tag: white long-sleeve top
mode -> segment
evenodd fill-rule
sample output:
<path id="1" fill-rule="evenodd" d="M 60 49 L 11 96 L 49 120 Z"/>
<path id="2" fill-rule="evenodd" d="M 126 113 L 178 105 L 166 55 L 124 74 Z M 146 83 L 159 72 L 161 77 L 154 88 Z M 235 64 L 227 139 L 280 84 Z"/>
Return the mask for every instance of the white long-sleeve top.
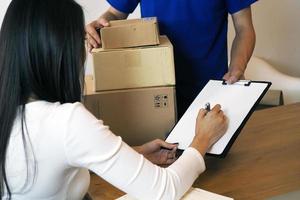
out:
<path id="1" fill-rule="evenodd" d="M 69 104 L 51 103 L 43 101 L 36 101 L 26 105 L 26 128 L 25 137 L 31 141 L 26 143 L 28 169 L 22 140 L 21 125 L 19 117 L 15 120 L 7 153 L 6 168 L 13 199 L 33 200 L 38 199 L 52 200 L 73 199 L 82 199 L 89 186 L 88 168 L 107 181 L 125 192 L 138 199 L 173 199 L 179 199 L 191 186 L 194 181 L 205 169 L 204 160 L 197 150 L 189 147 L 177 161 L 167 168 L 162 168 L 153 164 L 122 141 L 121 137 L 114 135 L 102 121 L 96 118 L 80 103 Z"/>

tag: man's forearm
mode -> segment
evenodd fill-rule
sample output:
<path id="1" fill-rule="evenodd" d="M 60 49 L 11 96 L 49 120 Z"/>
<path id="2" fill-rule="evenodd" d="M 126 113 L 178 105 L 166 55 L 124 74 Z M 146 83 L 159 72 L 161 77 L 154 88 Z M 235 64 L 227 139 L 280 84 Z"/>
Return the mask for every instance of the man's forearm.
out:
<path id="1" fill-rule="evenodd" d="M 256 36 L 255 35 L 255 31 L 253 26 L 252 19 L 251 9 L 252 8 L 248 7 L 234 14 L 233 15 L 232 17 L 236 34 L 236 35 L 233 42 L 231 50 L 231 62 L 229 66 L 230 71 L 235 71 L 235 72 L 239 71 L 243 74 L 246 68 L 248 62 L 252 55 L 255 45 Z"/>
<path id="2" fill-rule="evenodd" d="M 231 52 L 231 61 L 229 67 L 232 68 L 238 68 L 244 72 L 246 68 L 248 62 L 252 55 L 255 45 L 255 39 L 256 41 L 255 33 L 253 29 L 248 29 L 250 30 L 244 30 L 237 33 L 232 45 Z"/>
<path id="3" fill-rule="evenodd" d="M 110 7 L 107 11 L 100 16 L 100 18 L 103 18 L 107 20 L 107 21 L 116 20 L 126 19 L 128 16 L 128 14 L 124 13 L 121 12 L 112 7 Z"/>

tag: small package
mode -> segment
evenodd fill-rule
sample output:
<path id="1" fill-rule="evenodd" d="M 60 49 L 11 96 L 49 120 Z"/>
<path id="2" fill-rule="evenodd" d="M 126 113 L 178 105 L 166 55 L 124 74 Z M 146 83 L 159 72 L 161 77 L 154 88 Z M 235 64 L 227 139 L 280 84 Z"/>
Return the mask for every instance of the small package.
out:
<path id="1" fill-rule="evenodd" d="M 160 43 L 159 38 L 159 32 L 157 20 L 154 16 L 154 18 L 130 19 L 132 20 L 120 20 L 110 21 L 110 26 L 102 28 L 100 31 L 102 43 L 102 49 L 109 49 L 122 48 L 133 47 L 153 45 L 157 45 Z"/>

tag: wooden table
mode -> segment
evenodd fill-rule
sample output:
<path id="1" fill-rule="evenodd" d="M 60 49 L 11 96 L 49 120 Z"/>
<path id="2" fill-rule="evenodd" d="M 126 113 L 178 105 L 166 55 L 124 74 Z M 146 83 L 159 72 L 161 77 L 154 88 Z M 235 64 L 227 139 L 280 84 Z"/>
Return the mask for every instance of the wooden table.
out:
<path id="1" fill-rule="evenodd" d="M 300 103 L 284 106 L 264 110 L 256 111 L 251 117 L 225 159 L 206 157 L 206 162 L 207 170 L 195 181 L 194 186 L 213 192 L 234 198 L 235 199 L 259 200 L 296 190 L 300 190 Z M 102 180 L 93 174 L 91 183 L 90 192 L 95 200 L 104 200 L 117 198 L 125 193 L 118 190 Z"/>

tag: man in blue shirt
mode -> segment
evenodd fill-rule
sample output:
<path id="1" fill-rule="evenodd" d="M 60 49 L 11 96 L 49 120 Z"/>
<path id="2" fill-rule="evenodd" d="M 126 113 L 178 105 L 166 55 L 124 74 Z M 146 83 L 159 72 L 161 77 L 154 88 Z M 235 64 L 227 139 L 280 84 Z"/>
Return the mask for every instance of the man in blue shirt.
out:
<path id="1" fill-rule="evenodd" d="M 252 22 L 251 10 L 250 6 L 257 0 L 107 0 L 111 6 L 105 13 L 86 27 L 89 46 L 89 50 L 100 46 L 101 40 L 94 29 L 109 26 L 109 20 L 125 19 L 133 12 L 139 3 L 140 3 L 142 17 L 150 17 L 157 16 L 159 23 L 160 33 L 168 36 L 174 46 L 176 77 L 176 84 L 178 115 L 181 116 L 196 96 L 210 79 L 224 79 L 231 83 L 235 82 L 242 78 L 248 62 L 253 52 L 255 44 L 255 33 Z M 232 15 L 234 25 L 236 34 L 231 50 L 231 57 L 229 67 L 228 66 L 227 38 L 228 22 L 228 13 Z"/>

